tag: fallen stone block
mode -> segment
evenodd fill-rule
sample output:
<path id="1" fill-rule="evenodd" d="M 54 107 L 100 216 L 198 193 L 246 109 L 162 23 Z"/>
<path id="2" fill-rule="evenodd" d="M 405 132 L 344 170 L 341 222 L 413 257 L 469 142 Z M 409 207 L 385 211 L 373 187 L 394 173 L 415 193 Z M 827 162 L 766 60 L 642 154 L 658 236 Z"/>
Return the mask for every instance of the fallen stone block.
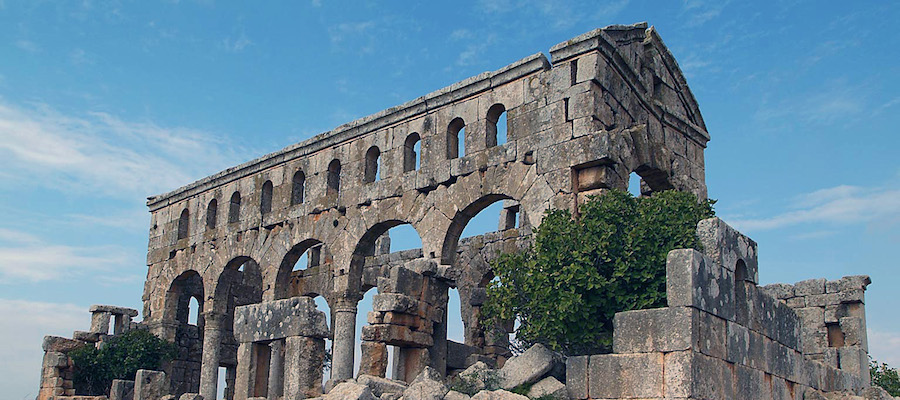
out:
<path id="1" fill-rule="evenodd" d="M 469 400 L 471 397 L 468 395 L 458 392 L 451 390 L 445 395 L 444 400 Z"/>
<path id="2" fill-rule="evenodd" d="M 511 389 L 523 384 L 535 382 L 552 370 L 556 364 L 562 364 L 562 357 L 558 354 L 552 351 L 540 344 L 536 344 L 520 355 L 509 359 L 500 370 L 500 387 L 504 389 Z"/>
<path id="3" fill-rule="evenodd" d="M 347 381 L 338 384 L 330 391 L 322 397 L 325 400 L 376 400 L 376 398 L 369 387 L 352 381 Z"/>
<path id="4" fill-rule="evenodd" d="M 407 386 L 404 382 L 370 375 L 360 375 L 357 379 L 358 383 L 368 386 L 376 397 L 380 397 L 386 393 L 395 393 L 402 394 L 407 387 Z"/>
<path id="5" fill-rule="evenodd" d="M 112 381 L 110 391 L 109 400 L 134 400 L 134 390 L 135 382 L 130 380 L 124 380 L 116 379 Z"/>
<path id="6" fill-rule="evenodd" d="M 528 397 L 500 389 L 495 391 L 482 391 L 473 396 L 470 400 L 528 400 Z"/>
<path id="7" fill-rule="evenodd" d="M 555 377 L 550 376 L 543 379 L 534 384 L 530 389 L 528 393 L 528 397 L 533 399 L 536 398 L 547 398 L 560 400 L 564 400 L 568 399 L 568 394 L 565 385 L 557 380 Z"/>
<path id="8" fill-rule="evenodd" d="M 169 394 L 169 380 L 165 373 L 161 371 L 144 370 L 142 369 L 137 371 L 135 377 L 134 396 L 134 400 L 159 400 L 165 395 Z"/>
<path id="9" fill-rule="evenodd" d="M 200 394 L 196 393 L 185 393 L 180 396 L 179 396 L 178 400 L 204 400 L 202 396 Z"/>
<path id="10" fill-rule="evenodd" d="M 444 384 L 442 375 L 437 371 L 430 367 L 425 367 L 424 369 L 403 392 L 403 398 L 406 400 L 441 400 L 449 392 L 449 388 Z"/>

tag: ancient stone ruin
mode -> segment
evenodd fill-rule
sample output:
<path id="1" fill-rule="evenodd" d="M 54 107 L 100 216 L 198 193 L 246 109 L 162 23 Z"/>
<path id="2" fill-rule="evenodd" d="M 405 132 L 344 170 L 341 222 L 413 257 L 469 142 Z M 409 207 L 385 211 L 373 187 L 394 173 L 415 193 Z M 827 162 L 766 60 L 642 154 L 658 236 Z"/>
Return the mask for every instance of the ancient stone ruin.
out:
<path id="1" fill-rule="evenodd" d="M 520 398 L 503 390 L 531 384 L 531 397 L 587 399 L 664 398 L 707 399 L 808 399 L 828 393 L 860 394 L 869 387 L 864 302 L 867 277 L 804 281 L 795 285 L 758 286 L 757 244 L 716 218 L 700 222 L 697 230 L 706 250 L 674 250 L 666 264 L 668 307 L 616 314 L 613 353 L 565 358 L 539 346 L 511 359 L 507 332 L 489 331 L 479 320 L 487 285 L 493 277 L 488 263 L 500 254 L 525 248 L 545 209 L 575 209 L 586 197 L 610 188 L 627 189 L 630 173 L 639 175 L 641 195 L 674 188 L 706 198 L 704 152 L 709 136 L 695 100 L 675 60 L 654 29 L 640 24 L 600 28 L 552 47 L 549 60 L 539 52 L 493 72 L 487 72 L 166 193 L 147 198 L 152 217 L 141 323 L 130 322 L 136 311 L 95 305 L 90 332 L 76 332 L 73 339 L 46 337 L 40 399 L 76 399 L 71 382 L 71 362 L 65 353 L 81 343 L 102 343 L 108 335 L 109 318 L 115 316 L 114 334 L 130 329 L 146 329 L 178 345 L 178 356 L 161 371 L 140 371 L 133 381 L 114 381 L 110 399 L 216 398 L 220 367 L 225 369 L 226 399 L 272 398 L 381 399 L 461 399 L 470 397 L 447 386 L 446 376 L 476 377 L 477 399 Z M 497 201 L 504 205 L 497 232 L 460 240 L 464 228 L 476 214 Z M 459 290 L 465 335 L 464 344 L 447 340 L 448 289 Z M 409 223 L 422 239 L 422 249 L 391 253 L 388 229 Z M 359 300 L 370 290 L 377 290 L 365 327 L 356 327 Z M 322 296 L 330 307 L 330 316 L 317 309 L 314 298 Z M 322 385 L 326 350 L 330 350 L 330 375 Z M 507 137 L 498 139 L 498 123 L 505 115 Z M 190 302 L 200 305 L 196 321 L 189 321 Z M 293 270 L 305 253 L 308 267 Z M 361 339 L 361 358 L 355 360 L 356 339 Z"/>

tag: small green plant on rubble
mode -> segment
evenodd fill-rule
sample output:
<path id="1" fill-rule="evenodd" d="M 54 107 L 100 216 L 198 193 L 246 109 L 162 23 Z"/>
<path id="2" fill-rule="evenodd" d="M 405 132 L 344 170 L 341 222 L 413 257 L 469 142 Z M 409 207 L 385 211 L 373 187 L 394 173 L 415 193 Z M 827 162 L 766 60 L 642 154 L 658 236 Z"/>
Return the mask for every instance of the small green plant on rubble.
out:
<path id="1" fill-rule="evenodd" d="M 74 384 L 76 392 L 80 395 L 107 395 L 113 379 L 122 379 L 133 380 L 138 369 L 158 370 L 166 362 L 172 359 L 176 354 L 177 350 L 174 344 L 162 339 L 143 329 L 137 329 L 111 337 L 99 350 L 92 344 L 88 344 L 72 351 L 68 355 L 72 358 L 74 366 Z"/>
<path id="2" fill-rule="evenodd" d="M 491 391 L 499 389 L 499 383 L 500 379 L 498 371 L 490 369 L 467 374 L 461 373 L 454 377 L 450 382 L 449 389 L 455 391 L 471 396 L 482 390 L 486 390 Z"/>
<path id="3" fill-rule="evenodd" d="M 628 192 L 611 190 L 590 200 L 579 208 L 579 215 L 574 218 L 568 210 L 548 211 L 539 227 L 535 229 L 533 247 L 527 252 L 501 255 L 492 265 L 496 278 L 487 289 L 488 296 L 483 315 L 484 324 L 496 325 L 496 321 L 518 320 L 519 326 L 515 329 L 516 347 L 522 348 L 541 343 L 556 351 L 569 355 L 593 354 L 611 351 L 614 313 L 630 310 L 663 307 L 666 303 L 666 259 L 668 251 L 681 248 L 701 249 L 695 230 L 699 221 L 714 216 L 712 200 L 698 201 L 694 194 L 672 191 L 659 192 L 650 197 L 634 197 Z"/>
<path id="4" fill-rule="evenodd" d="M 869 366 L 872 384 L 879 386 L 886 390 L 891 396 L 900 396 L 900 376 L 897 369 L 889 367 L 886 363 L 879 363 L 870 357 Z"/>

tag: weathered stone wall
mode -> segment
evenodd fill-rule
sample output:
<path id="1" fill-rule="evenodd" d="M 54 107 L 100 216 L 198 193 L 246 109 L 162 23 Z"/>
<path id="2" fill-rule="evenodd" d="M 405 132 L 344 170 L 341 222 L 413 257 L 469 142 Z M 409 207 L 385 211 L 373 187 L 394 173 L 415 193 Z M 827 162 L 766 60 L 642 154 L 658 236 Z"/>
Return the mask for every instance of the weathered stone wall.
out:
<path id="1" fill-rule="evenodd" d="M 571 397 L 577 399 L 670 398 L 709 399 L 803 399 L 807 392 L 857 392 L 868 386 L 868 369 L 841 369 L 803 352 L 808 336 L 797 312 L 756 285 L 756 244 L 715 217 L 701 222 L 697 229 L 704 246 L 704 253 L 693 250 L 673 250 L 667 258 L 667 308 L 618 312 L 615 317 L 613 354 L 569 357 L 567 361 L 567 388 Z M 852 288 L 860 295 L 865 286 L 858 277 L 843 278 L 839 287 Z"/>
<path id="2" fill-rule="evenodd" d="M 137 316 L 137 310 L 121 307 L 106 305 L 92 305 L 89 309 L 91 316 L 89 331 L 74 331 L 72 339 L 54 336 L 45 336 L 42 345 L 44 353 L 41 370 L 40 387 L 37 400 L 59 399 L 76 395 L 73 381 L 74 375 L 74 366 L 68 352 L 86 345 L 100 346 L 112 336 L 124 333 L 130 330 L 139 328 L 140 324 L 132 322 L 132 318 Z"/>
<path id="3" fill-rule="evenodd" d="M 860 376 L 867 385 L 869 381 L 868 354 L 865 309 L 865 289 L 872 282 L 868 276 L 850 276 L 836 280 L 814 279 L 802 281 L 792 285 L 783 283 L 768 285 L 762 289 L 795 310 L 800 318 L 802 337 L 802 352 L 809 357 L 834 368 L 838 368 Z"/>
<path id="4" fill-rule="evenodd" d="M 630 173 L 641 175 L 643 192 L 675 188 L 706 197 L 703 151 L 709 138 L 698 107 L 674 59 L 653 29 L 642 24 L 601 28 L 552 47 L 550 61 L 538 53 L 493 72 L 484 73 L 393 108 L 347 124 L 308 140 L 148 200 L 152 215 L 147 263 L 149 267 L 143 298 L 145 322 L 162 337 L 173 338 L 178 328 L 177 304 L 197 295 L 182 284 L 189 276 L 199 281 L 205 323 L 200 334 L 203 345 L 199 390 L 205 396 L 216 392 L 215 369 L 233 364 L 236 343 L 230 330 L 234 307 L 301 294 L 325 296 L 333 313 L 334 353 L 332 376 L 339 379 L 352 377 L 356 304 L 368 288 L 366 258 L 375 254 L 376 241 L 388 228 L 410 223 L 423 240 L 422 257 L 437 266 L 435 276 L 449 287 L 458 287 L 475 313 L 484 279 L 491 278 L 477 257 L 466 258 L 458 252 L 459 238 L 469 219 L 493 202 L 507 201 L 506 222 L 520 220 L 519 229 L 539 225 L 543 211 L 551 207 L 573 209 L 580 200 L 607 188 L 627 188 Z M 311 247 L 320 253 L 319 264 L 304 271 L 300 280 L 291 270 L 297 259 Z M 501 348 L 485 342 L 477 325 L 466 325 L 466 344 Z M 506 142 L 497 144 L 496 123 L 502 111 L 508 116 Z M 457 152 L 457 141 L 462 141 L 464 155 Z M 445 334 L 445 322 L 433 334 Z"/>

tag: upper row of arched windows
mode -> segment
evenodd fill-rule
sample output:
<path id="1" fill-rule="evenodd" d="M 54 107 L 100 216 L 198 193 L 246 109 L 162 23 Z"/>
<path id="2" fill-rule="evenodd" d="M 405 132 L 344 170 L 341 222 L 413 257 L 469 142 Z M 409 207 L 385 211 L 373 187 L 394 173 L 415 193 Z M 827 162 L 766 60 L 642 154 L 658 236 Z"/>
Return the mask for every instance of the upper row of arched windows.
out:
<path id="1" fill-rule="evenodd" d="M 486 118 L 486 147 L 492 147 L 505 143 L 507 126 L 506 121 L 506 108 L 498 103 L 489 108 Z M 465 155 L 464 137 L 466 124 L 462 118 L 456 117 L 449 123 L 446 133 L 446 158 L 453 159 Z M 415 132 L 408 135 L 403 144 L 403 172 L 417 171 L 420 165 L 421 136 Z M 380 179 L 380 166 L 381 150 L 376 146 L 371 146 L 365 155 L 364 182 L 370 183 Z M 326 193 L 330 195 L 340 193 L 341 162 L 335 158 L 328 166 L 326 180 Z M 303 171 L 298 171 L 292 176 L 290 205 L 296 205 L 304 202 L 306 176 Z M 260 213 L 264 215 L 272 211 L 273 183 L 268 180 L 262 186 L 260 201 Z M 228 223 L 240 221 L 241 194 L 235 191 L 230 198 L 228 212 Z M 209 230 L 216 227 L 218 207 L 217 200 L 213 198 L 207 206 L 206 225 Z M 189 217 L 188 209 L 183 209 L 178 222 L 177 238 L 182 239 L 188 237 Z"/>

